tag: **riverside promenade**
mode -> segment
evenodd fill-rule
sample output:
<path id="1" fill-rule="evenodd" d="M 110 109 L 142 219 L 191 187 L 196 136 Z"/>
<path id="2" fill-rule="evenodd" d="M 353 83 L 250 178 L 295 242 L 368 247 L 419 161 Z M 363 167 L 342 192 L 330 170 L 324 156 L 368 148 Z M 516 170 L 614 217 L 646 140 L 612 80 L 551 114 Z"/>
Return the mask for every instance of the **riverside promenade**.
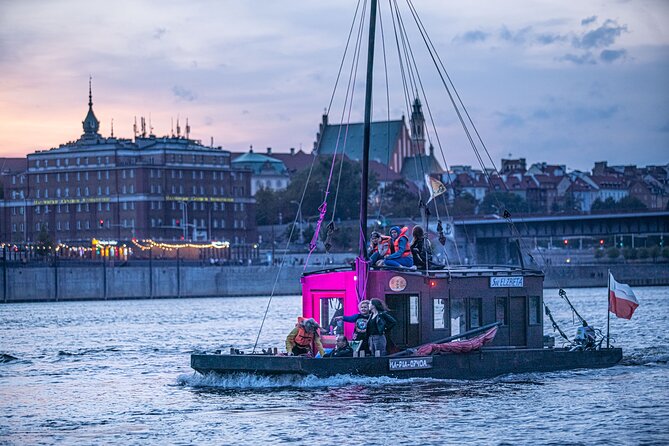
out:
<path id="1" fill-rule="evenodd" d="M 35 263 L 24 264 L 7 262 L 0 265 L 0 303 L 14 302 L 172 298 L 239 296 L 267 296 L 274 290 L 275 295 L 301 294 L 300 277 L 304 270 L 303 265 L 288 263 L 282 267 L 257 265 L 239 266 L 225 266 L 185 262 L 155 261 L 151 263 L 134 261 L 125 263 L 92 262 L 72 263 L 62 262 L 50 265 Z M 617 280 L 635 286 L 654 286 L 669 285 L 669 263 L 605 264 L 552 266 L 546 269 L 545 288 L 607 287 L 607 270 L 611 270 Z M 336 267 L 345 267 L 345 265 L 329 264 L 308 266 L 307 271 Z"/>

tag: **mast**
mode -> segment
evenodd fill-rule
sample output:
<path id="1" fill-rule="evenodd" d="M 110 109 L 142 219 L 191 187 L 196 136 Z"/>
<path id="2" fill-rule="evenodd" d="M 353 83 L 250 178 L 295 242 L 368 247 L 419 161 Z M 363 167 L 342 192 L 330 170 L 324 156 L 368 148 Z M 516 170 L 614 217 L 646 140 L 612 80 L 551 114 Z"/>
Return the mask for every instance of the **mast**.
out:
<path id="1" fill-rule="evenodd" d="M 377 0 L 371 0 L 371 5 L 368 44 L 368 54 L 366 84 L 365 106 L 364 119 L 363 142 L 363 149 L 360 202 L 360 227 L 359 248 L 360 258 L 367 260 L 366 238 L 367 230 L 367 209 L 368 187 L 368 172 L 369 168 L 368 164 L 370 145 L 371 123 L 372 91 L 374 50 L 376 17 L 377 9 Z"/>

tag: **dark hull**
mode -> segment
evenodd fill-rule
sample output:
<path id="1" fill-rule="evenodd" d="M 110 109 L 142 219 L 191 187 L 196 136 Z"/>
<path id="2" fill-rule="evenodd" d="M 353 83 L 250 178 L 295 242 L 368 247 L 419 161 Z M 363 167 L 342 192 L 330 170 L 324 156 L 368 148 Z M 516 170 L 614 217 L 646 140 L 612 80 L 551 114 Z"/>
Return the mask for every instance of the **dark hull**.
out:
<path id="1" fill-rule="evenodd" d="M 391 370 L 390 364 L 391 358 L 383 357 L 314 359 L 302 357 L 251 355 L 192 354 L 190 367 L 203 374 L 212 372 L 218 374 L 248 373 L 268 376 L 291 374 L 327 377 L 342 374 L 370 376 L 387 376 L 401 378 L 479 379 L 514 373 L 548 372 L 571 369 L 612 367 L 622 359 L 622 348 L 613 348 L 596 351 L 577 351 L 571 352 L 561 349 L 491 349 L 464 354 L 449 354 L 427 357 L 405 357 L 407 366 L 426 366 L 422 360 L 431 358 L 430 368 L 416 369 Z"/>

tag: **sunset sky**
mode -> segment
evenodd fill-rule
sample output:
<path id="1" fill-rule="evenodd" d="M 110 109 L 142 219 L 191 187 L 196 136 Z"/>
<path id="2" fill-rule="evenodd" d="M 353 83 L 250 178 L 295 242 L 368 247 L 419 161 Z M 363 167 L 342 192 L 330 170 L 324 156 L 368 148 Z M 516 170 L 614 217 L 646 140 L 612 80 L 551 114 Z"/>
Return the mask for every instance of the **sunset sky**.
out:
<path id="1" fill-rule="evenodd" d="M 323 111 L 328 107 L 357 2 L 352 0 L 157 1 L 1 0 L 0 13 L 0 156 L 20 156 L 79 138 L 87 108 L 89 74 L 93 79 L 94 110 L 101 123 L 101 134 L 109 137 L 112 118 L 115 137 L 132 138 L 134 117 L 150 117 L 156 135 L 169 134 L 172 120 L 190 121 L 191 137 L 235 151 L 271 148 L 285 153 L 292 147 L 311 150 Z M 434 44 L 495 161 L 508 156 L 564 164 L 573 169 L 590 170 L 594 161 L 607 160 L 612 164 L 667 164 L 669 153 L 669 0 L 519 1 L 413 0 Z M 448 164 L 476 164 L 476 157 L 467 146 L 438 79 L 428 80 L 429 60 L 423 56 L 427 92 Z M 387 0 L 380 3 L 389 60 L 396 57 Z M 407 114 L 399 82 L 390 91 L 390 116 L 394 119 Z M 379 81 L 375 95 L 374 120 L 387 119 L 385 87 Z M 364 75 L 358 74 L 352 122 L 362 121 Z M 339 122 L 342 105 L 332 107 L 330 122 Z M 405 26 L 414 30 L 410 15 L 404 14 Z M 405 0 L 397 0 L 404 12 Z"/>

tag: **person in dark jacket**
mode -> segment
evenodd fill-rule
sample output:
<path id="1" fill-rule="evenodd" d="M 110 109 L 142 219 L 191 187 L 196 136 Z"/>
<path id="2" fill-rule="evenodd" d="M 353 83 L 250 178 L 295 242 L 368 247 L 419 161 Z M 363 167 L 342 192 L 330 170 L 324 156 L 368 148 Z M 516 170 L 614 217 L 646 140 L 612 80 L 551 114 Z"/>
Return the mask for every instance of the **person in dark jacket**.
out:
<path id="1" fill-rule="evenodd" d="M 374 298 L 370 302 L 370 312 L 371 316 L 367 325 L 367 332 L 370 351 L 371 355 L 375 356 L 377 351 L 381 357 L 386 355 L 387 340 L 386 335 L 396 325 L 397 321 L 388 313 L 388 309 L 382 300 Z"/>
<path id="2" fill-rule="evenodd" d="M 432 259 L 432 252 L 431 245 L 428 238 L 427 238 L 421 225 L 415 225 L 412 231 L 412 235 L 413 239 L 411 243 L 411 250 L 414 265 L 419 269 L 428 269 L 428 265 L 433 264 Z"/>
<path id="3" fill-rule="evenodd" d="M 353 357 L 353 350 L 349 343 L 348 339 L 343 335 L 338 335 L 336 342 L 336 347 L 330 352 L 326 353 L 324 357 Z"/>

